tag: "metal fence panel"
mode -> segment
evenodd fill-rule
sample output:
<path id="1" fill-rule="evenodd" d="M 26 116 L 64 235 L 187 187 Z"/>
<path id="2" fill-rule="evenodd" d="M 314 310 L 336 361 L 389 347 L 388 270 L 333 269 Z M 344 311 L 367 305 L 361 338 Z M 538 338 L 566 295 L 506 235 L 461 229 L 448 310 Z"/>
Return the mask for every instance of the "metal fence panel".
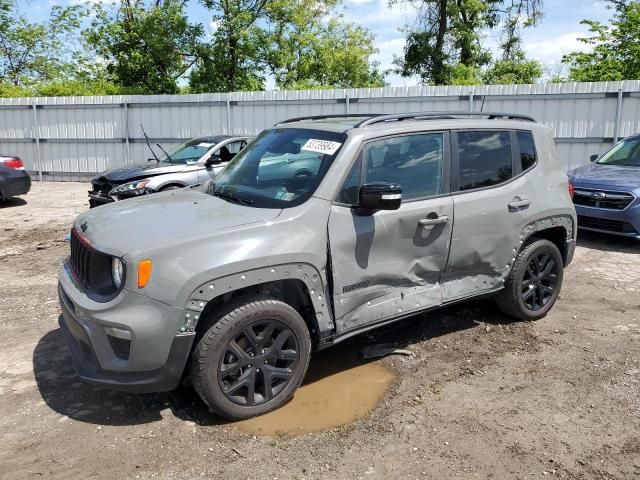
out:
<path id="1" fill-rule="evenodd" d="M 0 99 L 0 153 L 15 153 L 22 157 L 28 170 L 37 171 L 54 178 L 78 178 L 127 163 L 144 161 L 151 155 L 144 143 L 141 124 L 154 142 L 161 142 L 166 150 L 191 137 L 215 134 L 233 134 L 254 135 L 283 119 L 307 115 L 355 113 L 394 113 L 416 111 L 498 111 L 528 114 L 553 128 L 560 156 L 567 170 L 585 164 L 591 154 L 602 152 L 611 146 L 614 140 L 640 131 L 640 81 L 482 86 L 428 86 L 296 91 L 242 92 L 215 94 L 145 96 L 63 97 Z"/>

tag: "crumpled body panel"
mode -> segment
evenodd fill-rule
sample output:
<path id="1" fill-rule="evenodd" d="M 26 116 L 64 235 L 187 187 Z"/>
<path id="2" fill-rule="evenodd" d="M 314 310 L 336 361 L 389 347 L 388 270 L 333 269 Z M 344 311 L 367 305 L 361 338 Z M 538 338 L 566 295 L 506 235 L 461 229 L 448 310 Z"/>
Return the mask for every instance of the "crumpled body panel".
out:
<path id="1" fill-rule="evenodd" d="M 437 305 L 442 302 L 439 284 L 440 276 L 447 263 L 453 218 L 453 202 L 450 196 L 404 203 L 398 211 L 377 212 L 372 215 L 359 215 L 353 209 L 337 205 L 333 205 L 329 223 L 329 232 L 334 288 L 334 304 L 337 333 L 392 316 Z M 429 216 L 446 216 L 450 219 L 448 223 L 424 227 L 418 223 Z"/>

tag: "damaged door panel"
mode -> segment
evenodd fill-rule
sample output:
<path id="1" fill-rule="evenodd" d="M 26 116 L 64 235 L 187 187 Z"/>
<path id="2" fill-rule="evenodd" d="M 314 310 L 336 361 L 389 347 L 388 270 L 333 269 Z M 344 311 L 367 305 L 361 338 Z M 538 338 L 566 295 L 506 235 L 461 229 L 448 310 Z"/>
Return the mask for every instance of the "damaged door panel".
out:
<path id="1" fill-rule="evenodd" d="M 446 265 L 453 223 L 453 200 L 448 196 L 442 194 L 445 181 L 446 133 L 435 133 L 395 137 L 374 141 L 366 145 L 361 159 L 354 168 L 364 183 L 389 182 L 401 185 L 403 202 L 399 209 L 394 211 L 361 212 L 349 205 L 334 204 L 329 218 L 329 233 L 333 269 L 336 327 L 339 332 L 415 310 L 441 304 L 440 276 Z M 359 177 L 353 173 L 347 180 L 343 190 L 354 191 L 353 177 Z"/>
<path id="2" fill-rule="evenodd" d="M 453 230 L 449 262 L 442 278 L 443 297 L 447 301 L 500 288 L 509 272 L 520 246 L 521 232 L 538 214 L 535 204 L 535 194 L 530 183 L 521 173 L 514 134 L 508 130 L 499 131 L 457 131 L 452 137 L 453 179 L 453 189 L 458 191 L 453 196 L 456 221 Z"/>
<path id="3" fill-rule="evenodd" d="M 451 197 L 441 197 L 436 199 L 408 203 L 395 212 L 379 212 L 370 216 L 360 216 L 348 207 L 335 205 L 332 209 L 329 226 L 334 282 L 334 301 L 337 332 L 370 322 L 381 320 L 404 312 L 426 308 L 440 304 L 442 300 L 439 283 L 441 273 L 446 265 L 453 220 L 453 206 Z M 444 218 L 450 219 L 436 224 L 422 222 Z"/>

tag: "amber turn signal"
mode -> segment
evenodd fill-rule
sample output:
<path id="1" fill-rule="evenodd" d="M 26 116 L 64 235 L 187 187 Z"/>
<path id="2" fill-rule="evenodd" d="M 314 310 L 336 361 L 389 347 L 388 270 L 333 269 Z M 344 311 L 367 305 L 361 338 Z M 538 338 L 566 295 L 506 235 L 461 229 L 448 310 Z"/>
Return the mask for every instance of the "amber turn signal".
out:
<path id="1" fill-rule="evenodd" d="M 149 280 L 151 274 L 152 268 L 152 261 L 148 259 L 140 261 L 138 265 L 138 288 L 140 289 L 144 288 L 147 284 Z"/>

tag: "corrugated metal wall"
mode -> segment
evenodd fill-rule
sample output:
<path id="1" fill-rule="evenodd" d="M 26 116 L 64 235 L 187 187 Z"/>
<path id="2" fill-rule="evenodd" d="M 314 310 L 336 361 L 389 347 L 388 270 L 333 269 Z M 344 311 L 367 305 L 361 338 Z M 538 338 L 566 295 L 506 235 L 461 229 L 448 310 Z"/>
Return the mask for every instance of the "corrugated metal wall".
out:
<path id="1" fill-rule="evenodd" d="M 127 163 L 144 161 L 150 155 L 144 144 L 141 124 L 153 140 L 161 143 L 167 149 L 191 137 L 213 134 L 255 134 L 281 120 L 295 116 L 343 113 L 391 113 L 440 110 L 495 111 L 528 114 L 553 128 L 560 156 L 568 169 L 585 164 L 591 154 L 602 152 L 612 145 L 614 140 L 640 131 L 640 81 L 526 85 L 433 87 L 429 86 L 300 91 L 243 92 L 224 94 L 145 96 L 70 97 L 0 99 L 0 153 L 16 153 L 23 159 L 28 170 L 42 172 L 45 177 L 64 179 L 84 176 Z"/>

